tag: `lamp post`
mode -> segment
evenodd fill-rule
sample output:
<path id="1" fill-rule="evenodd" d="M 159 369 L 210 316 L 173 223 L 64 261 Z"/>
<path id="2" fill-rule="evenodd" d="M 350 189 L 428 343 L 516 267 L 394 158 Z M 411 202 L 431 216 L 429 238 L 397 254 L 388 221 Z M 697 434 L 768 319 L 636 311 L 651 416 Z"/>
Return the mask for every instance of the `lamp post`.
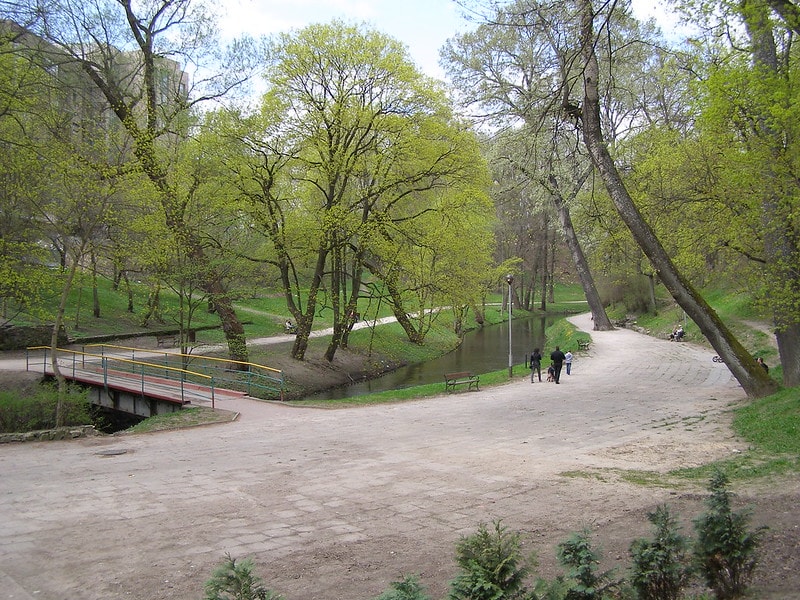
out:
<path id="1" fill-rule="evenodd" d="M 513 275 L 507 274 L 504 278 L 508 285 L 508 329 L 508 348 L 509 352 L 508 357 L 509 379 L 513 377 L 512 339 L 512 326 L 511 322 L 512 316 L 512 286 L 514 279 Z"/>

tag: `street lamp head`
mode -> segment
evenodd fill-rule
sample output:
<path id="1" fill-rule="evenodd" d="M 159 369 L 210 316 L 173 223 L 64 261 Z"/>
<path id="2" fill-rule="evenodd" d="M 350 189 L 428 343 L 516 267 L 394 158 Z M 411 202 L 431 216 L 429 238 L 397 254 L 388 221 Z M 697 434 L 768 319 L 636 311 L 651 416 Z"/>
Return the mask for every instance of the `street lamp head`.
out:
<path id="1" fill-rule="evenodd" d="M 513 275 L 509 274 L 508 274 L 505 276 L 505 280 L 510 287 L 513 283 L 514 279 Z"/>

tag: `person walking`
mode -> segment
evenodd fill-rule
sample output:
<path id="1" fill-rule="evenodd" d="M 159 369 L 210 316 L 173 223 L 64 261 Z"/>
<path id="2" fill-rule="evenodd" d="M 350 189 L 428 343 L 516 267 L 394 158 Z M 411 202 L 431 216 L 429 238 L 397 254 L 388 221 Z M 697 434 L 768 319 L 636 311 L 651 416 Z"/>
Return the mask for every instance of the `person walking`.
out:
<path id="1" fill-rule="evenodd" d="M 542 383 L 541 370 L 541 364 L 542 356 L 540 352 L 539 348 L 535 348 L 531 354 L 530 357 L 531 379 L 531 383 L 534 383 L 534 375 L 537 374 L 538 376 L 538 381 Z"/>
<path id="2" fill-rule="evenodd" d="M 560 350 L 559 346 L 556 346 L 554 351 L 551 353 L 550 358 L 553 364 L 554 370 L 554 379 L 556 384 L 560 384 L 560 376 L 563 365 L 565 358 L 565 354 Z"/>
<path id="3" fill-rule="evenodd" d="M 566 374 L 569 375 L 571 374 L 571 369 L 573 358 L 573 354 L 568 350 L 565 354 L 565 358 L 564 362 L 566 370 Z"/>

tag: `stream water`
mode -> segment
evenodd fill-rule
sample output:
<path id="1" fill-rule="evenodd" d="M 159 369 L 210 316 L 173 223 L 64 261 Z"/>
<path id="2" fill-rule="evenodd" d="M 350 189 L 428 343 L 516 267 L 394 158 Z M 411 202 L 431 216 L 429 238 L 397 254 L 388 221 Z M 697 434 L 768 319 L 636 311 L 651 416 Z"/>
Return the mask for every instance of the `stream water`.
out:
<path id="1" fill-rule="evenodd" d="M 496 325 L 480 328 L 466 334 L 464 341 L 457 349 L 441 357 L 427 362 L 408 365 L 377 378 L 322 392 L 310 397 L 321 399 L 338 399 L 352 397 L 368 393 L 409 387 L 431 383 L 444 382 L 444 374 L 450 372 L 469 371 L 479 374 L 495 371 L 509 367 L 509 347 L 508 322 Z M 513 319 L 511 333 L 512 361 L 516 369 L 522 369 L 527 357 L 536 346 L 543 350 L 545 337 L 544 332 L 546 327 L 559 317 L 531 317 L 524 319 Z"/>

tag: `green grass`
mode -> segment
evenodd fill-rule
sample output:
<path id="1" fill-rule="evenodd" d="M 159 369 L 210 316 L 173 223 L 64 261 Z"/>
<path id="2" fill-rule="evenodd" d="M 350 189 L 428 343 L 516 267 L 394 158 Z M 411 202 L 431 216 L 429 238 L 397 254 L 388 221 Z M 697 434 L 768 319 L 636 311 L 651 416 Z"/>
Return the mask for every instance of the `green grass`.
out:
<path id="1" fill-rule="evenodd" d="M 338 408 L 415 400 L 445 394 L 444 381 L 394 390 L 365 394 L 349 398 L 324 400 L 316 399 L 291 401 L 293 405 L 326 408 Z M 417 360 L 408 362 L 421 362 L 424 353 L 429 354 L 428 358 L 437 358 L 457 339 L 455 335 L 444 330 L 439 330 L 433 337 L 430 349 L 425 346 L 417 347 L 420 353 L 415 356 Z M 563 344 L 563 347 L 569 347 L 570 340 L 574 343 L 578 330 L 565 320 L 560 320 L 546 330 L 549 345 Z M 480 387 L 485 388 L 509 383 L 508 368 L 480 375 Z M 406 341 L 398 340 L 400 327 L 396 323 L 376 328 L 376 335 L 394 336 L 394 344 L 405 344 L 416 346 Z M 522 365 L 514 365 L 513 376 L 528 378 L 531 373 Z M 382 347 L 387 356 L 393 356 L 391 350 L 392 344 L 388 343 Z M 410 347 L 407 352 L 397 353 L 406 356 L 412 356 Z M 587 337 L 583 334 L 579 337 Z"/>
<path id="2" fill-rule="evenodd" d="M 444 387 L 444 380 L 440 382 L 400 389 L 366 394 L 348 398 L 324 400 L 313 399 L 292 401 L 291 405 L 322 408 L 344 408 L 348 407 L 403 402 L 438 396 L 446 394 Z M 480 375 L 480 389 L 509 383 L 508 368 Z M 520 365 L 514 369 L 514 376 L 529 377 L 529 372 Z M 470 392 L 464 391 L 450 392 L 456 394 Z"/>
<path id="3" fill-rule="evenodd" d="M 558 346 L 564 351 L 570 350 L 576 352 L 578 347 L 577 342 L 580 340 L 591 340 L 591 336 L 587 333 L 579 330 L 566 319 L 562 319 L 557 321 L 546 330 L 547 346 L 552 347 Z"/>
<path id="4" fill-rule="evenodd" d="M 783 390 L 773 395 L 753 401 L 734 410 L 733 430 L 747 443 L 742 451 L 726 459 L 712 462 L 698 467 L 673 470 L 664 475 L 632 471 L 619 474 L 628 481 L 648 485 L 680 485 L 681 481 L 706 482 L 717 469 L 726 474 L 731 481 L 744 481 L 781 476 L 796 473 L 800 468 L 800 387 Z"/>
<path id="5" fill-rule="evenodd" d="M 790 454 L 796 456 L 800 455 L 800 388 L 789 388 L 768 397 L 756 400 L 737 410 L 734 422 L 734 427 L 738 433 L 764 451 L 775 454 Z"/>
<path id="6" fill-rule="evenodd" d="M 762 357 L 769 365 L 778 363 L 778 355 L 770 335 L 749 325 L 749 321 L 769 322 L 769 318 L 760 312 L 748 295 L 740 292 L 723 289 L 705 289 L 701 291 L 704 298 L 735 336 L 754 357 Z M 641 314 L 636 317 L 637 325 L 645 329 L 653 336 L 665 339 L 677 324 L 683 324 L 689 341 L 712 348 L 705 339 L 694 322 L 686 317 L 682 309 L 670 298 L 664 298 L 662 289 L 661 307 L 656 314 Z M 779 382 L 782 378 L 782 373 L 779 368 L 770 370 L 770 374 Z"/>
<path id="7" fill-rule="evenodd" d="M 236 414 L 226 410 L 214 410 L 204 407 L 189 407 L 175 412 L 149 417 L 125 431 L 132 433 L 147 433 L 217 423 L 230 422 Z"/>

